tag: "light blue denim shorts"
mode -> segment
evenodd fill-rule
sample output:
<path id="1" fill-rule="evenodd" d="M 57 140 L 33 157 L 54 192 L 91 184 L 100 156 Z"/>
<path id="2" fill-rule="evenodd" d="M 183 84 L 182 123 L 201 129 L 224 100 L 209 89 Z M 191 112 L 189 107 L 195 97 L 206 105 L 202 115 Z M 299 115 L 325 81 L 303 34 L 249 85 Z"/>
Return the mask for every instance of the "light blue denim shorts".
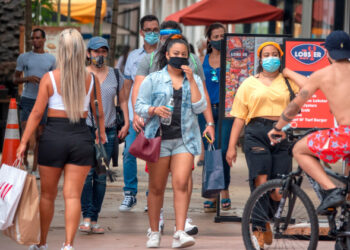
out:
<path id="1" fill-rule="evenodd" d="M 177 138 L 179 139 L 174 139 L 162 140 L 161 142 L 160 157 L 165 157 L 170 156 L 181 153 L 189 153 L 183 142 L 182 138 Z"/>

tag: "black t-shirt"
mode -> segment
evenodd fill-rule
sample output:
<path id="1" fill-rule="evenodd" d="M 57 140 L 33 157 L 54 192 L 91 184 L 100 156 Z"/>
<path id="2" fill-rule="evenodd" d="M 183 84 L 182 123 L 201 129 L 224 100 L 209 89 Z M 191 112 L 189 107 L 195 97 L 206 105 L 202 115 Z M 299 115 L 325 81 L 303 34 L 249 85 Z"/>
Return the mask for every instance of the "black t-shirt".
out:
<path id="1" fill-rule="evenodd" d="M 172 115 L 171 125 L 167 125 L 161 124 L 162 135 L 162 139 L 164 140 L 171 139 L 177 139 L 182 137 L 181 130 L 181 114 L 182 94 L 182 88 L 181 88 L 177 90 L 173 89 L 174 109 Z"/>

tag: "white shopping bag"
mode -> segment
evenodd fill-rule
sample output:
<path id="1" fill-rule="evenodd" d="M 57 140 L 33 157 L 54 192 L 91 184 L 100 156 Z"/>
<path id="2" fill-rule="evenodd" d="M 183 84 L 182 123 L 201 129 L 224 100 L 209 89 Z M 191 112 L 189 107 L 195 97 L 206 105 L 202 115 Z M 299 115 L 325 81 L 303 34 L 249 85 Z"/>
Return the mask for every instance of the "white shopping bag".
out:
<path id="1" fill-rule="evenodd" d="M 24 185 L 26 180 L 27 172 L 18 168 L 19 162 L 18 164 L 14 163 L 14 166 L 10 166 L 3 163 L 0 169 L 0 230 L 4 230 L 13 224 L 14 216 L 16 212 L 19 201 L 20 200 Z"/>

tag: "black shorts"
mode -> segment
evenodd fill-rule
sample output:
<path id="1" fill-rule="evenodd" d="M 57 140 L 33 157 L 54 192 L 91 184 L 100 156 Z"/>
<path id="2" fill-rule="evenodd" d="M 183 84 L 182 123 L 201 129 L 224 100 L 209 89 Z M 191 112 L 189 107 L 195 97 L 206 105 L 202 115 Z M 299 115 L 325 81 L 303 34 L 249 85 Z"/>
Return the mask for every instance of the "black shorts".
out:
<path id="1" fill-rule="evenodd" d="M 292 168 L 292 157 L 288 154 L 289 145 L 288 141 L 285 140 L 271 147 L 270 141 L 267 134 L 272 128 L 274 121 L 261 118 L 254 118 L 245 128 L 244 151 L 249 171 L 249 181 L 251 190 L 253 191 L 255 187 L 254 183 L 255 179 L 258 175 L 268 175 L 268 180 L 278 178 L 279 175 L 289 173 Z"/>
<path id="2" fill-rule="evenodd" d="M 79 123 L 70 123 L 67 118 L 48 117 L 44 131 L 39 141 L 38 165 L 49 166 L 63 168 L 65 164 L 73 164 L 83 166 L 92 166 L 94 161 L 93 139 L 90 131 L 86 124 L 85 119 L 81 119 Z"/>

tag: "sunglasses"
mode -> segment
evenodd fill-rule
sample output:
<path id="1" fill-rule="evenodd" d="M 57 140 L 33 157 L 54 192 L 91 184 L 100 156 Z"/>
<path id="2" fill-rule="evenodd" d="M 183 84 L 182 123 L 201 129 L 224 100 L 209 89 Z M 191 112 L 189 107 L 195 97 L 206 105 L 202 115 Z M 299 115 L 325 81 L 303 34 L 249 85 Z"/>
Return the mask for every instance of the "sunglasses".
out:
<path id="1" fill-rule="evenodd" d="M 217 77 L 216 71 L 217 70 L 213 69 L 210 71 L 212 75 L 211 77 L 211 81 L 214 82 L 219 82 L 218 75 Z"/>

